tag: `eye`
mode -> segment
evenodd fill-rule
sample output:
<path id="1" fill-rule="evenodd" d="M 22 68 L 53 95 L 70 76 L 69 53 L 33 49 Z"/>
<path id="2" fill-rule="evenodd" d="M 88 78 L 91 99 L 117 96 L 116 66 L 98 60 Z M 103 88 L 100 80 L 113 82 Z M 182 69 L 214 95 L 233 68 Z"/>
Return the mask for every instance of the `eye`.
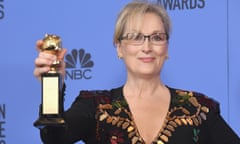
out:
<path id="1" fill-rule="evenodd" d="M 133 33 L 132 36 L 131 40 L 137 41 L 141 41 L 142 40 L 144 36 L 140 33 Z"/>
<path id="2" fill-rule="evenodd" d="M 161 33 L 159 33 L 152 35 L 151 38 L 152 41 L 164 41 L 165 39 L 165 34 Z"/>

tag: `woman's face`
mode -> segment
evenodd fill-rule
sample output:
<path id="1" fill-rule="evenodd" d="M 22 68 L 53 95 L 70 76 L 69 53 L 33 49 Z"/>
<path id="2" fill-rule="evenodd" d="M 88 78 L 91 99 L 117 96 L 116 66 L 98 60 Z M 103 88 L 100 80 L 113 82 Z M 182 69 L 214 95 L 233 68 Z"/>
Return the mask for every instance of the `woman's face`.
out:
<path id="1" fill-rule="evenodd" d="M 148 38 L 145 38 L 145 41 L 140 45 L 135 45 L 125 39 L 121 40 L 121 42 L 117 44 L 117 52 L 119 57 L 123 58 L 124 61 L 129 75 L 140 77 L 155 77 L 155 76 L 159 77 L 164 62 L 168 55 L 168 43 L 166 39 L 166 42 L 159 45 L 154 44 L 150 42 Z M 135 30 L 136 24 L 131 24 L 131 23 L 127 25 L 125 30 L 123 36 L 128 33 L 141 33 L 145 35 L 150 35 L 156 33 L 165 33 L 164 26 L 160 17 L 153 13 L 146 13 L 143 17 L 140 28 L 138 31 Z"/>

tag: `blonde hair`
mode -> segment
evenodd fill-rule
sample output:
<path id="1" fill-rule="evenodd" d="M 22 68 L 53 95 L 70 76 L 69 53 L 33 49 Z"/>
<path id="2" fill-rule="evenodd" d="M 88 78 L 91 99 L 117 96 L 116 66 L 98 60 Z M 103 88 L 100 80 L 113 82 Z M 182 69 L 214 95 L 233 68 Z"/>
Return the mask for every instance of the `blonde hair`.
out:
<path id="1" fill-rule="evenodd" d="M 159 16 L 161 19 L 164 25 L 164 29 L 166 34 L 168 35 L 170 34 L 171 24 L 169 17 L 166 11 L 160 4 L 148 2 L 149 1 L 134 1 L 129 3 L 122 9 L 122 10 L 119 14 L 116 21 L 114 34 L 113 41 L 114 45 L 116 45 L 120 40 L 126 27 L 126 25 L 130 24 L 130 22 L 135 22 L 133 23 L 137 24 L 135 28 L 139 28 L 140 24 L 140 22 L 144 14 L 149 13 L 153 13 Z"/>

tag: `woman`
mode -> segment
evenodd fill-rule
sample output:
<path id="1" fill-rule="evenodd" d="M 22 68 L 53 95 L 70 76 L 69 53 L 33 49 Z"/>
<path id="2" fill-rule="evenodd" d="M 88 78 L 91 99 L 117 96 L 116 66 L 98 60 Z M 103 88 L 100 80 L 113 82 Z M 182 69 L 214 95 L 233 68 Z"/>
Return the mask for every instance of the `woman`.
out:
<path id="1" fill-rule="evenodd" d="M 170 29 L 170 21 L 165 10 L 159 5 L 146 2 L 131 2 L 121 11 L 116 22 L 114 41 L 119 58 L 123 59 L 127 70 L 127 79 L 125 84 L 121 87 L 107 91 L 81 91 L 79 95 L 69 110 L 64 113 L 64 118 L 67 124 L 67 127 L 47 127 L 41 130 L 41 137 L 44 143 L 49 144 L 67 144 L 76 142 L 82 140 L 88 144 L 178 144 L 224 144 L 236 144 L 240 142 L 238 137 L 225 122 L 219 113 L 218 103 L 199 93 L 176 89 L 165 86 L 160 79 L 160 73 L 163 66 L 164 62 L 168 57 L 168 44 Z M 59 59 L 63 61 L 66 50 L 64 49 L 57 57 L 41 51 L 35 61 L 36 67 L 33 74 L 40 79 L 40 75 L 45 72 L 49 71 L 50 67 L 54 60 Z M 37 46 L 39 50 L 42 45 L 42 41 L 38 41 Z M 64 62 L 61 67 L 62 72 L 64 72 Z"/>

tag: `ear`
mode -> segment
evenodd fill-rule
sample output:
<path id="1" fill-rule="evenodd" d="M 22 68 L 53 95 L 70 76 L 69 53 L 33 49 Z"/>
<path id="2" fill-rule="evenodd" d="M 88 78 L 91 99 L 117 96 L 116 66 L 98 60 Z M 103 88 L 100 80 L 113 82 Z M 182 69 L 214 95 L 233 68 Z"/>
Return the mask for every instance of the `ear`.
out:
<path id="1" fill-rule="evenodd" d="M 123 56 L 121 43 L 119 41 L 116 45 L 117 54 L 118 58 L 122 58 Z"/>

